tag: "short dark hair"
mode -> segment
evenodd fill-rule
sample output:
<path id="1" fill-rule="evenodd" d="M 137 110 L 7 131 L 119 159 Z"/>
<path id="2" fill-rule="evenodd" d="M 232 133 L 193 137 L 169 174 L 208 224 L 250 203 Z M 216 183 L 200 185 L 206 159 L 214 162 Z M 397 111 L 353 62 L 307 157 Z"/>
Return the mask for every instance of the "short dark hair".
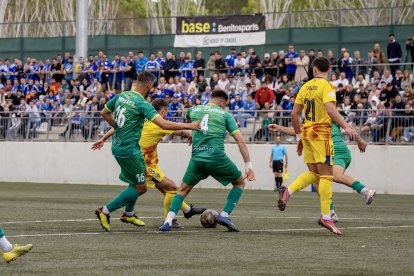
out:
<path id="1" fill-rule="evenodd" d="M 328 59 L 324 57 L 319 57 L 315 59 L 312 64 L 314 68 L 315 66 L 319 71 L 324 72 L 328 72 L 330 68 L 330 63 Z"/>
<path id="2" fill-rule="evenodd" d="M 169 106 L 168 102 L 165 100 L 161 98 L 157 98 L 152 101 L 152 105 L 157 112 L 158 112 L 163 108 L 168 108 Z"/>
<path id="3" fill-rule="evenodd" d="M 215 89 L 212 93 L 211 98 L 218 98 L 222 99 L 226 101 L 228 100 L 228 96 L 227 93 L 220 89 L 216 90 Z"/>
<path id="4" fill-rule="evenodd" d="M 139 74 L 138 73 L 137 81 L 140 83 L 144 83 L 146 84 L 151 83 L 151 87 L 155 81 L 155 77 L 149 72 L 143 72 Z"/>
<path id="5" fill-rule="evenodd" d="M 144 54 L 144 52 L 142 51 L 138 51 L 137 55 L 138 54 Z"/>
<path id="6" fill-rule="evenodd" d="M 394 36 L 395 38 L 395 34 L 393 33 L 392 33 L 388 35 L 390 36 L 388 37 Z"/>

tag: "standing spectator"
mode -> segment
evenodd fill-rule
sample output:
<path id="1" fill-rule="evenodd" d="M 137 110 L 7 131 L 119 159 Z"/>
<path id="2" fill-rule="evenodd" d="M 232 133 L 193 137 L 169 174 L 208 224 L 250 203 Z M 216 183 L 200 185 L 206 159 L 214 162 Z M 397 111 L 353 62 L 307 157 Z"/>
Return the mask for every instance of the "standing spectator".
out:
<path id="1" fill-rule="evenodd" d="M 309 52 L 309 63 L 307 71 L 308 73 L 308 80 L 310 80 L 314 78 L 313 71 L 313 62 L 316 57 L 315 56 L 315 51 L 314 49 L 310 49 Z"/>
<path id="2" fill-rule="evenodd" d="M 351 83 L 353 78 L 353 70 L 350 66 L 352 63 L 352 57 L 351 59 L 348 52 L 346 52 L 343 54 L 343 58 L 341 60 L 341 72 L 345 72 L 346 76 L 346 80 L 347 79 L 349 83 Z"/>
<path id="3" fill-rule="evenodd" d="M 157 56 L 156 60 L 160 66 L 160 70 L 164 70 L 166 60 L 165 60 L 163 56 L 163 53 L 160 49 L 157 54 Z"/>
<path id="4" fill-rule="evenodd" d="M 338 104 L 342 104 L 344 103 L 345 95 L 345 91 L 342 83 L 339 83 L 337 87 L 336 94 L 337 105 Z"/>
<path id="5" fill-rule="evenodd" d="M 130 56 L 125 57 L 127 58 L 123 57 L 123 69 L 124 73 L 125 89 L 126 91 L 130 91 L 131 90 L 132 82 L 134 75 L 133 69 L 134 65 L 134 63 Z"/>
<path id="6" fill-rule="evenodd" d="M 296 70 L 296 64 L 295 64 L 297 57 L 298 59 L 298 54 L 295 52 L 294 47 L 293 45 L 289 45 L 288 48 L 288 52 L 285 58 L 286 68 L 286 74 L 287 74 L 290 81 L 294 79 Z"/>
<path id="7" fill-rule="evenodd" d="M 339 72 L 343 72 L 344 70 L 342 61 L 344 57 L 344 55 L 347 51 L 347 49 L 343 47 L 342 49 L 341 47 L 340 53 L 341 51 L 341 56 L 338 60 L 338 68 Z M 352 63 L 352 60 L 348 61 L 351 63 Z"/>
<path id="8" fill-rule="evenodd" d="M 269 53 L 265 53 L 264 56 L 264 58 L 262 62 L 262 65 L 264 69 L 264 73 L 265 77 L 268 76 L 274 77 L 272 76 L 274 76 L 273 70 L 274 71 L 272 67 L 273 67 L 273 63 Z"/>
<path id="9" fill-rule="evenodd" d="M 362 60 L 360 55 L 360 51 L 356 50 L 358 51 L 354 51 L 354 56 L 352 60 L 352 64 L 354 67 L 352 68 L 354 77 L 355 76 L 362 74 L 364 77 L 366 73 L 366 66 L 364 66 L 364 60 Z"/>
<path id="10" fill-rule="evenodd" d="M 54 78 L 56 82 L 60 83 L 63 77 L 62 70 L 62 65 L 59 63 L 58 62 L 56 58 L 53 58 L 51 68 L 51 77 L 53 80 Z"/>
<path id="11" fill-rule="evenodd" d="M 286 74 L 286 66 L 285 57 L 285 53 L 282 49 L 281 51 L 279 51 L 278 55 L 275 61 L 274 60 L 274 64 L 276 67 L 277 72 L 276 76 L 281 76 Z"/>
<path id="12" fill-rule="evenodd" d="M 379 70 L 381 76 L 384 71 L 385 67 L 383 64 L 387 61 L 386 60 L 384 52 L 381 51 L 380 45 L 379 43 L 375 43 L 373 53 L 374 51 L 374 56 L 376 57 L 378 64 L 382 64 L 379 66 Z"/>
<path id="13" fill-rule="evenodd" d="M 396 63 L 400 63 L 400 60 L 402 56 L 402 51 L 400 43 L 397 40 L 396 42 L 395 35 L 390 33 L 389 38 L 389 43 L 387 46 L 387 56 L 388 62 L 392 64 Z M 394 78 L 397 70 L 401 67 L 398 65 L 390 65 L 391 73 Z"/>
<path id="14" fill-rule="evenodd" d="M 261 71 L 262 66 L 261 61 L 256 52 L 253 51 L 249 59 L 249 63 L 246 66 L 251 74 L 255 73 L 256 77 L 260 79 L 263 73 L 262 69 Z"/>
<path id="15" fill-rule="evenodd" d="M 255 95 L 255 100 L 257 107 L 258 105 L 259 110 L 266 109 L 264 110 L 269 110 L 271 105 L 273 104 L 273 101 L 275 97 L 273 91 L 269 88 L 268 88 L 266 83 L 264 81 L 261 85 L 261 89 L 257 90 L 256 94 Z"/>
<path id="16" fill-rule="evenodd" d="M 370 78 L 374 77 L 373 76 L 373 72 L 378 70 L 377 66 L 374 65 L 378 63 L 378 62 L 375 56 L 374 57 L 374 52 L 370 50 L 369 52 L 368 50 L 368 55 L 364 62 L 367 67 L 367 73 L 368 73 Z"/>
<path id="17" fill-rule="evenodd" d="M 206 67 L 206 63 L 204 59 L 202 57 L 202 52 L 198 51 L 196 55 L 196 59 L 194 63 L 194 68 L 196 69 L 197 75 L 197 76 L 204 75 L 204 71 Z"/>
<path id="18" fill-rule="evenodd" d="M 234 47 L 230 49 L 230 53 L 225 59 L 225 64 L 226 68 L 229 68 L 229 74 L 235 74 L 234 69 L 235 61 L 237 57 L 236 54 L 236 50 Z"/>
<path id="19" fill-rule="evenodd" d="M 317 52 L 317 57 L 323 57 L 324 55 L 322 50 L 320 48 Z"/>
<path id="20" fill-rule="evenodd" d="M 225 69 L 226 67 L 225 62 L 222 58 L 221 52 L 217 51 L 215 53 L 215 66 L 216 70 L 220 73 L 224 73 L 226 71 L 222 69 Z"/>
<path id="21" fill-rule="evenodd" d="M 147 57 L 146 58 L 143 51 L 139 51 L 137 56 L 137 60 L 135 62 L 135 70 L 137 74 L 138 74 L 144 71 L 145 70 L 145 66 L 148 61 L 149 61 Z"/>
<path id="22" fill-rule="evenodd" d="M 166 80 L 169 81 L 170 78 L 174 78 L 176 74 L 174 71 L 176 68 L 176 62 L 173 58 L 173 56 L 171 52 L 167 52 L 166 57 L 164 68 L 164 75 Z"/>
<path id="23" fill-rule="evenodd" d="M 110 61 L 108 60 L 106 55 L 103 55 L 101 61 L 99 62 L 98 63 L 99 72 L 100 76 L 100 82 L 102 85 L 104 91 L 108 88 L 110 88 L 110 84 L 109 83 L 111 75 L 112 67 L 112 65 Z"/>
<path id="24" fill-rule="evenodd" d="M 193 76 L 193 72 L 192 74 L 193 68 L 193 64 L 195 64 L 191 61 L 190 57 L 186 56 L 184 59 L 184 63 L 179 67 L 179 72 L 182 73 L 183 73 L 184 77 L 187 82 L 190 82 Z"/>
<path id="25" fill-rule="evenodd" d="M 114 59 L 112 62 L 112 66 L 111 64 L 113 74 L 111 74 L 112 80 L 111 78 L 110 85 L 114 90 L 117 95 L 122 89 L 122 81 L 123 77 L 122 66 L 122 61 L 118 53 L 114 55 Z"/>
<path id="26" fill-rule="evenodd" d="M 245 74 L 246 62 L 245 58 L 242 57 L 241 53 L 238 53 L 236 59 L 234 62 L 234 73 L 235 75 L 240 74 L 238 75 Z"/>
<path id="27" fill-rule="evenodd" d="M 155 82 L 158 82 L 160 76 L 160 72 L 161 68 L 159 63 L 155 60 L 155 55 L 156 54 L 152 53 L 150 55 L 150 60 L 146 63 L 144 67 L 144 71 L 148 71 L 149 72 L 155 77 L 157 81 Z"/>
<path id="28" fill-rule="evenodd" d="M 74 67 L 73 63 L 73 59 L 72 57 L 68 57 L 67 61 L 64 65 L 64 70 L 63 72 L 65 76 L 66 81 L 69 82 L 73 79 Z"/>
<path id="29" fill-rule="evenodd" d="M 185 62 L 185 56 L 186 58 L 185 52 L 181 51 L 179 54 L 179 59 L 176 59 L 176 69 L 179 69 Z M 177 75 L 178 77 L 178 74 Z"/>
<path id="30" fill-rule="evenodd" d="M 308 78 L 308 74 L 309 58 L 306 54 L 304 50 L 300 50 L 300 56 L 296 58 L 296 62 L 295 62 L 297 69 L 296 67 L 295 76 L 295 82 L 299 83 Z"/>
<path id="31" fill-rule="evenodd" d="M 335 72 L 336 70 L 337 69 L 332 66 L 336 66 L 337 62 L 337 59 L 336 59 L 332 50 L 328 50 L 327 53 L 327 57 L 330 63 L 331 68 L 331 72 Z"/>
<path id="32" fill-rule="evenodd" d="M 411 60 L 412 63 L 414 63 L 414 33 L 411 38 L 409 38 L 406 42 L 406 47 L 407 55 L 410 54 Z M 411 69 L 413 72 L 414 67 L 413 65 L 411 65 Z"/>
<path id="33" fill-rule="evenodd" d="M 215 53 L 210 53 L 209 59 L 207 63 L 207 67 L 206 69 L 208 70 L 210 78 L 216 71 L 215 58 Z"/>

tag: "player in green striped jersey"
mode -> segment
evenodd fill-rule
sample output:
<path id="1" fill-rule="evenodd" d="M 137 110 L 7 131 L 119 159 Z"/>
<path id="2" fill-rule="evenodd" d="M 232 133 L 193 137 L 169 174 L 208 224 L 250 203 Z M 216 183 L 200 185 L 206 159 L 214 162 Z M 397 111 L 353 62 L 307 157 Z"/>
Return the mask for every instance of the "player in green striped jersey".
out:
<path id="1" fill-rule="evenodd" d="M 193 121 L 200 121 L 201 126 L 201 130 L 193 132 L 192 156 L 182 181 L 182 184 L 174 198 L 169 210 L 166 220 L 159 230 L 162 231 L 170 231 L 173 220 L 180 208 L 184 199 L 196 184 L 210 175 L 225 186 L 232 182 L 233 186 L 228 195 L 226 203 L 217 220 L 218 223 L 228 228 L 229 231 L 239 231 L 239 228 L 230 221 L 229 215 L 237 204 L 243 192 L 245 184 L 244 179 L 251 181 L 256 180 L 253 172 L 248 149 L 244 140 L 232 115 L 230 115 L 225 109 L 228 98 L 227 94 L 221 90 L 216 90 L 211 94 L 211 99 L 208 105 L 191 107 L 186 114 L 186 119 Z M 224 149 L 224 142 L 227 130 L 232 135 L 238 145 L 246 166 L 244 178 L 237 167 L 227 156 Z"/>
<path id="2" fill-rule="evenodd" d="M 145 170 L 146 165 L 138 142 L 140 139 L 145 119 L 148 119 L 163 129 L 174 130 L 182 130 L 186 129 L 195 130 L 200 129 L 200 122 L 195 122 L 188 124 L 167 121 L 162 118 L 150 103 L 145 100 L 146 96 L 154 83 L 154 78 L 152 73 L 144 72 L 138 75 L 138 80 L 133 82 L 133 86 L 136 90 L 122 92 L 116 96 L 106 104 L 102 114 L 103 118 L 113 127 L 115 131 L 112 141 L 112 153 L 121 168 L 120 179 L 129 184 L 129 187 L 123 191 L 115 198 L 111 202 L 96 210 L 96 214 L 99 220 L 101 225 L 106 231 L 110 231 L 110 213 L 125 206 L 125 211 L 121 218 L 121 222 L 130 223 L 137 226 L 143 226 L 145 225 L 135 214 L 134 210 L 135 204 L 139 196 L 143 195 L 147 190 Z"/>
<path id="3" fill-rule="evenodd" d="M 332 123 L 332 136 L 334 147 L 334 154 L 335 152 L 333 171 L 333 180 L 338 183 L 343 184 L 353 189 L 364 196 L 367 205 L 371 204 L 376 193 L 376 191 L 372 189 L 369 189 L 359 181 L 355 180 L 352 176 L 345 174 L 346 169 L 348 168 L 351 163 L 351 155 L 350 151 L 348 147 L 343 139 L 342 134 L 340 128 L 336 123 Z M 295 136 L 293 128 L 286 127 L 280 126 L 276 124 L 269 125 L 269 129 L 274 132 L 280 131 L 281 132 L 288 135 Z M 361 137 L 357 141 L 359 150 L 364 153 L 367 146 L 367 144 Z M 333 207 L 333 203 L 331 203 L 331 215 L 334 221 L 337 221 L 338 219 L 335 212 Z M 317 183 L 316 186 L 317 189 Z"/>

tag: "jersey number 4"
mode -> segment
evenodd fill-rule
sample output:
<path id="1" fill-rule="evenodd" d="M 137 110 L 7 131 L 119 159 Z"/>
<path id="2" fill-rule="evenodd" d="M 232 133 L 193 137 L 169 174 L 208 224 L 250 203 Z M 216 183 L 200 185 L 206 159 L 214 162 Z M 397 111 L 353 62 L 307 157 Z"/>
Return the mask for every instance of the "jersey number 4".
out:
<path id="1" fill-rule="evenodd" d="M 315 122 L 315 101 L 314 99 L 310 100 L 306 98 L 305 99 L 304 103 L 306 104 L 305 117 L 306 120 L 310 121 Z"/>
<path id="2" fill-rule="evenodd" d="M 121 108 L 121 106 L 118 106 L 115 113 L 115 121 L 118 127 L 121 128 L 122 128 L 125 122 L 125 117 L 124 113 L 126 110 L 126 108 Z"/>
<path id="3" fill-rule="evenodd" d="M 205 135 L 208 131 L 208 125 L 209 115 L 207 114 L 205 114 L 202 119 L 200 123 L 201 127 L 201 129 Z"/>

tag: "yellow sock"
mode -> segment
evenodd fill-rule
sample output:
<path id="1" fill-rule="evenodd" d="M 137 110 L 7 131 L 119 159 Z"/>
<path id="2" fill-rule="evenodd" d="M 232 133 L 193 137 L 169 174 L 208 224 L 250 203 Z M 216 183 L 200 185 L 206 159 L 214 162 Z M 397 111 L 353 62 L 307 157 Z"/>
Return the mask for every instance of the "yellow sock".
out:
<path id="1" fill-rule="evenodd" d="M 297 191 L 301 190 L 311 184 L 319 180 L 319 175 L 316 174 L 308 171 L 308 172 L 302 174 L 298 176 L 292 184 L 288 187 L 291 192 L 293 193 Z"/>
<path id="2" fill-rule="evenodd" d="M 187 203 L 183 201 L 182 205 L 180 210 L 183 212 L 191 207 L 187 204 Z"/>
<path id="3" fill-rule="evenodd" d="M 176 193 L 176 191 L 167 191 L 164 196 L 164 218 L 166 218 L 168 214 L 169 210 L 169 208 L 171 204 Z"/>
<path id="4" fill-rule="evenodd" d="M 332 188 L 333 176 L 332 176 L 322 175 L 324 176 L 320 176 L 319 185 L 319 193 L 320 197 L 321 213 L 323 215 L 329 215 L 330 213 L 330 205 L 332 197 Z"/>

